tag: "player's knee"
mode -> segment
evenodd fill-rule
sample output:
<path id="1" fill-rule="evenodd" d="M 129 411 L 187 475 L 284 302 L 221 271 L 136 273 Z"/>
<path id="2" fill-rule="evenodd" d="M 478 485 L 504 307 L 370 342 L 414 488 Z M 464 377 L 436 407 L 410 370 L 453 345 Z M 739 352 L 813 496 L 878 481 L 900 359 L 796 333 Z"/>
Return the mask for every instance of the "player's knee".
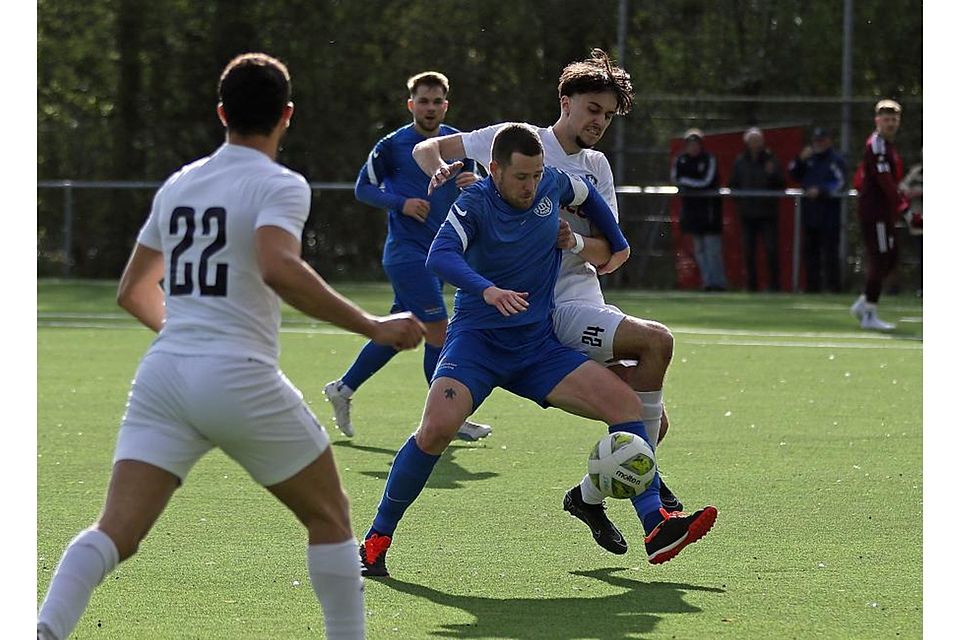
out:
<path id="1" fill-rule="evenodd" d="M 429 420 L 425 419 L 420 426 L 415 434 L 416 443 L 419 448 L 426 453 L 433 455 L 438 455 L 443 452 L 454 438 L 459 425 L 452 425 L 434 420 Z"/>
<path id="2" fill-rule="evenodd" d="M 661 324 L 657 323 L 653 334 L 653 349 L 659 359 L 668 364 L 672 359 L 674 348 L 674 338 L 669 328 Z"/>

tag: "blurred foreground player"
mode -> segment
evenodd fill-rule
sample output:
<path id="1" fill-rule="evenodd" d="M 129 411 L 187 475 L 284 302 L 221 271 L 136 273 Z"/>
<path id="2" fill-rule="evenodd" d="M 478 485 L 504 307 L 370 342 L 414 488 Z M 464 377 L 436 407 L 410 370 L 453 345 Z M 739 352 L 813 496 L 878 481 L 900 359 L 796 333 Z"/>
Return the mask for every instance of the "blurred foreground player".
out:
<path id="1" fill-rule="evenodd" d="M 300 258 L 302 229 L 309 212 L 311 191 L 303 177 L 276 163 L 277 150 L 293 113 L 289 72 L 282 63 L 260 52 L 234 58 L 221 74 L 217 112 L 226 129 L 226 143 L 210 156 L 184 166 L 161 186 L 119 283 L 118 304 L 159 335 L 142 359 L 134 380 L 116 444 L 113 473 L 100 519 L 72 540 L 60 561 L 38 615 L 37 638 L 65 640 L 75 628 L 95 587 L 122 561 L 132 556 L 194 464 L 217 445 L 295 514 L 308 531 L 307 566 L 313 588 L 322 606 L 327 638 L 364 638 L 363 592 L 347 497 L 342 489 L 326 432 L 277 365 L 280 298 L 303 312 L 398 349 L 417 347 L 423 336 L 423 324 L 408 314 L 374 318 L 334 291 Z"/>

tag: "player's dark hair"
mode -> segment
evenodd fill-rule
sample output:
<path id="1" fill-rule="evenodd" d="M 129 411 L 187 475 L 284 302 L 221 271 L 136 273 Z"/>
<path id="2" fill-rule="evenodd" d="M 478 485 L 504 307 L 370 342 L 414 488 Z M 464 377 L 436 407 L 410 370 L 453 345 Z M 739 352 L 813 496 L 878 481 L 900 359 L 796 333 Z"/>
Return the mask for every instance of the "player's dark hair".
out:
<path id="1" fill-rule="evenodd" d="M 513 153 L 517 152 L 527 156 L 535 156 L 544 154 L 542 143 L 538 134 L 533 128 L 528 125 L 520 123 L 513 123 L 502 127 L 495 136 L 492 147 L 492 158 L 499 166 L 504 167 L 508 166 Z"/>
<path id="2" fill-rule="evenodd" d="M 559 97 L 588 93 L 599 93 L 609 91 L 615 93 L 617 104 L 616 115 L 626 115 L 632 108 L 634 96 L 630 75 L 622 68 L 614 65 L 607 54 L 599 48 L 594 48 L 589 58 L 568 64 L 561 72 L 558 87 Z"/>
<path id="3" fill-rule="evenodd" d="M 426 71 L 410 77 L 407 81 L 407 86 L 411 99 L 420 86 L 433 87 L 438 87 L 442 88 L 445 97 L 449 90 L 449 80 L 444 74 L 434 71 Z"/>
<path id="4" fill-rule="evenodd" d="M 245 53 L 236 57 L 228 63 L 220 77 L 218 95 L 223 107 L 228 129 L 242 135 L 269 135 L 279 122 L 284 108 L 290 101 L 292 87 L 288 70 L 282 62 L 264 53 Z"/>

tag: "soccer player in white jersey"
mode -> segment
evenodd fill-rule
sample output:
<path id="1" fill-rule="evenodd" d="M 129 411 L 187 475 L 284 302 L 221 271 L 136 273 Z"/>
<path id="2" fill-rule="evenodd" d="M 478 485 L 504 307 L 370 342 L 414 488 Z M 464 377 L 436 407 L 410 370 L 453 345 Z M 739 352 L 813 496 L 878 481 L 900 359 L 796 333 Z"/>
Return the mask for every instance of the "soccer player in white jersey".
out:
<path id="1" fill-rule="evenodd" d="M 161 186 L 122 276 L 117 302 L 147 327 L 159 333 L 138 367 L 117 439 L 112 475 L 103 511 L 93 526 L 77 535 L 64 552 L 38 614 L 37 638 L 64 640 L 72 633 L 97 585 L 122 561 L 132 556 L 194 464 L 213 447 L 219 447 L 292 511 L 308 530 L 307 566 L 313 588 L 323 610 L 327 638 L 364 638 L 364 611 L 357 543 L 350 524 L 348 499 L 341 486 L 327 435 L 292 384 L 278 368 L 280 298 L 308 315 L 401 349 L 417 347 L 425 327 L 408 313 L 376 318 L 332 290 L 301 258 L 301 233 L 309 212 L 311 191 L 303 177 L 276 162 L 278 147 L 293 114 L 289 73 L 281 62 L 260 52 L 238 56 L 227 65 L 220 78 L 218 114 L 226 129 L 226 143 L 211 155 L 183 167 Z"/>
<path id="2" fill-rule="evenodd" d="M 561 213 L 564 222 L 558 242 L 565 249 L 555 292 L 554 330 L 561 342 L 610 367 L 636 391 L 644 405 L 642 420 L 653 430 L 659 425 L 659 435 L 650 434 L 655 443 L 661 441 L 669 425 L 663 406 L 663 381 L 673 353 L 673 336 L 664 324 L 627 315 L 605 302 L 598 278 L 611 254 L 608 242 L 594 231 L 577 207 L 566 207 Z M 615 115 L 626 115 L 632 106 L 633 90 L 628 72 L 612 64 L 604 51 L 595 48 L 589 58 L 566 65 L 559 77 L 560 116 L 551 127 L 536 127 L 544 144 L 545 163 L 591 181 L 616 214 L 618 210 L 612 171 L 604 154 L 591 148 L 600 140 Z M 491 142 L 504 123 L 464 133 L 425 140 L 414 148 L 414 158 L 431 179 L 431 187 L 438 187 L 459 170 L 458 162 L 447 164 L 446 159 L 467 157 L 489 166 Z M 605 515 L 602 496 L 586 475 L 580 484 L 566 493 L 563 507 L 589 526 L 597 543 L 616 554 L 627 551 L 622 535 Z M 661 480 L 661 501 L 668 512 L 682 511 L 682 505 Z"/>

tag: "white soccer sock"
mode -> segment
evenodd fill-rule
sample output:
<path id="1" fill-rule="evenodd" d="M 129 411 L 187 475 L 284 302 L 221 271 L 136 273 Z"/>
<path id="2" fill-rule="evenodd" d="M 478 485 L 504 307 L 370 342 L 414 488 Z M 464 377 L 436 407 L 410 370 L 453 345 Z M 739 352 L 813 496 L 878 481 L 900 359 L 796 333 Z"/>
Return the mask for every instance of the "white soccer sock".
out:
<path id="1" fill-rule="evenodd" d="M 77 535 L 66 549 L 55 572 L 38 615 L 38 626 L 45 625 L 48 631 L 57 639 L 64 640 L 71 634 L 84 611 L 94 590 L 119 562 L 119 556 L 116 546 L 109 536 L 97 529 L 88 529 Z"/>
<path id="2" fill-rule="evenodd" d="M 864 311 L 867 312 L 871 312 L 876 313 L 877 309 L 877 303 L 866 302 L 864 305 Z"/>
<path id="3" fill-rule="evenodd" d="M 352 389 L 341 380 L 337 384 L 337 388 L 338 392 L 346 398 L 351 398 L 355 391 Z"/>
<path id="4" fill-rule="evenodd" d="M 308 546 L 307 555 L 308 570 L 314 591 L 322 607 L 327 638 L 331 640 L 349 640 L 362 639 L 364 635 L 364 608 L 363 585 L 357 540 L 353 538 L 345 542 L 332 544 L 316 544 Z"/>
<path id="5" fill-rule="evenodd" d="M 589 474 L 584 476 L 580 484 L 581 492 L 584 503 L 595 505 L 603 502 L 604 497 L 603 495 L 590 478 Z"/>
<path id="6" fill-rule="evenodd" d="M 644 423 L 649 438 L 651 446 L 655 448 L 659 438 L 660 423 L 663 413 L 663 407 L 662 403 L 663 389 L 652 391 L 638 391 L 636 392 L 642 402 L 641 418 Z"/>

